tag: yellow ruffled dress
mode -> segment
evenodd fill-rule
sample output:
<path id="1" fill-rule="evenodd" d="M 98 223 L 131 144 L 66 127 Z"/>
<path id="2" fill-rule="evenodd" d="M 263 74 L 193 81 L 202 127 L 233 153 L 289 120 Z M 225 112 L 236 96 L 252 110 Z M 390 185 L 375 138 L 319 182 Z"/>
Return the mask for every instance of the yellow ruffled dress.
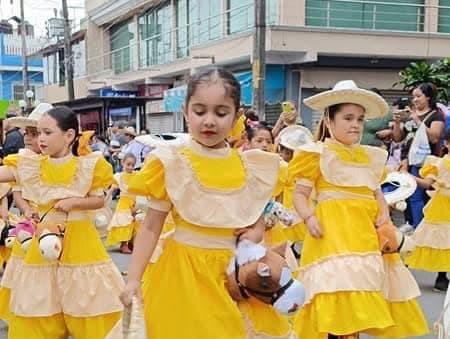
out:
<path id="1" fill-rule="evenodd" d="M 236 239 L 234 229 L 251 225 L 260 217 L 271 196 L 277 180 L 279 159 L 277 155 L 255 150 L 239 154 L 234 148 L 208 149 L 192 140 L 183 146 L 166 146 L 156 148 L 139 173 L 130 181 L 129 188 L 131 193 L 148 196 L 152 209 L 171 213 L 176 226 L 173 236 L 166 240 L 163 252 L 148 274 L 144 302 L 145 315 L 148 331 L 153 339 L 181 338 L 185 339 L 212 338 L 218 339 L 247 338 L 248 334 L 256 334 L 263 338 L 288 338 L 290 334 L 289 324 L 279 320 L 272 307 L 251 299 L 243 307 L 247 311 L 244 316 L 236 302 L 232 300 L 225 287 L 226 271 L 234 252 Z"/>
<path id="2" fill-rule="evenodd" d="M 0 204 L 4 205 L 5 209 L 7 209 L 7 195 L 10 191 L 11 189 L 11 185 L 7 183 L 0 183 Z M 3 268 L 4 264 L 8 261 L 11 255 L 11 248 L 7 248 L 6 246 L 0 246 L 0 268 Z"/>
<path id="3" fill-rule="evenodd" d="M 417 245 L 416 249 L 411 256 L 407 258 L 406 263 L 412 268 L 435 272 L 446 272 L 450 271 L 450 156 L 446 155 L 443 159 L 431 156 L 427 158 L 425 163 L 420 171 L 420 175 L 424 178 L 430 178 L 435 180 L 433 196 L 424 209 L 424 219 L 414 233 L 414 239 Z"/>
<path id="4" fill-rule="evenodd" d="M 120 191 L 120 197 L 117 204 L 116 209 L 108 227 L 109 231 L 106 241 L 106 246 L 114 245 L 123 242 L 128 242 L 135 236 L 138 226 L 132 211 L 136 203 L 136 196 L 128 192 L 128 182 L 137 172 L 129 173 L 123 172 L 114 174 L 114 186 L 118 187 Z"/>
<path id="5" fill-rule="evenodd" d="M 61 158 L 55 159 L 35 154 L 27 150 L 21 150 L 17 156 L 6 158 L 4 162 L 14 173 L 17 181 L 22 188 L 22 195 L 25 200 L 35 203 L 40 214 L 48 213 L 44 221 L 49 222 L 64 222 L 66 227 L 63 243 L 63 251 L 58 261 L 48 261 L 42 257 L 38 247 L 38 240 L 34 238 L 21 266 L 20 274 L 14 276 L 11 292 L 10 310 L 14 314 L 9 324 L 9 338 L 56 339 L 65 338 L 69 335 L 78 339 L 105 338 L 121 317 L 122 306 L 118 297 L 124 286 L 119 272 L 108 255 L 93 224 L 92 215 L 89 211 L 73 210 L 68 213 L 56 212 L 52 208 L 57 201 L 71 197 L 101 196 L 112 180 L 112 168 L 101 155 L 97 153 L 76 157 L 71 155 Z"/>
<path id="6" fill-rule="evenodd" d="M 296 332 L 304 339 L 327 338 L 328 334 L 345 335 L 361 332 L 371 333 L 394 325 L 388 304 L 383 293 L 385 278 L 384 266 L 374 225 L 378 212 L 378 205 L 374 195 L 384 172 L 384 166 L 387 156 L 385 151 L 370 147 L 357 145 L 349 147 L 329 139 L 324 143 L 318 143 L 316 151 L 299 152 L 289 164 L 289 181 L 299 185 L 315 189 L 318 201 L 315 212 L 323 231 L 323 238 L 316 239 L 306 232 L 303 248 L 298 279 L 304 284 L 306 292 L 306 303 L 297 316 L 294 324 Z"/>

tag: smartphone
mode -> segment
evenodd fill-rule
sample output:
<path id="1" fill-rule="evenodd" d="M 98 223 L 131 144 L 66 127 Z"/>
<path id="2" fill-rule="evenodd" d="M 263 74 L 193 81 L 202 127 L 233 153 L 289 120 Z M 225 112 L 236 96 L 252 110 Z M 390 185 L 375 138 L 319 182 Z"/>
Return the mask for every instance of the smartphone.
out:
<path id="1" fill-rule="evenodd" d="M 288 113 L 292 112 L 292 104 L 288 101 L 282 103 L 282 111 Z"/>

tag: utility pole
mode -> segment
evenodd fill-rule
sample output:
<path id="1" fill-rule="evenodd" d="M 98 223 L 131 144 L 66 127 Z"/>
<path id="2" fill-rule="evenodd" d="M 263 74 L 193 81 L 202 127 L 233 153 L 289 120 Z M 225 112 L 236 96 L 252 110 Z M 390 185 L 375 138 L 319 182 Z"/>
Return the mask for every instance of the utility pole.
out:
<path id="1" fill-rule="evenodd" d="M 261 121 L 265 120 L 265 95 L 264 90 L 265 68 L 265 41 L 266 37 L 265 33 L 266 27 L 266 0 L 255 0 L 254 4 L 255 10 L 255 28 L 253 44 L 253 64 L 252 68 L 253 84 L 253 108 Z"/>
<path id="2" fill-rule="evenodd" d="M 68 100 L 70 101 L 74 100 L 74 95 L 73 72 L 73 66 L 71 44 L 71 38 L 70 25 L 68 15 L 68 11 L 67 0 L 62 0 L 62 5 L 64 21 L 64 42 L 65 40 L 64 49 L 65 71 L 67 83 L 68 95 Z"/>
<path id="3" fill-rule="evenodd" d="M 27 54 L 26 33 L 26 29 L 24 11 L 24 0 L 20 0 L 21 30 L 22 53 L 22 70 L 23 92 L 23 99 L 26 103 L 25 110 L 26 113 L 30 107 L 30 100 L 26 94 L 29 88 L 28 75 L 28 61 Z"/>

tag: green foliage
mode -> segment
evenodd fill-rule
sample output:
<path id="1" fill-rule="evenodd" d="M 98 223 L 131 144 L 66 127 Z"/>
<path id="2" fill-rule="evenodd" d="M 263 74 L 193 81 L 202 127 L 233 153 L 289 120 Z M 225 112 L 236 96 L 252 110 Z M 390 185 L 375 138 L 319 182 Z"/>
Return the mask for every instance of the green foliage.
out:
<path id="1" fill-rule="evenodd" d="M 428 82 L 432 83 L 437 87 L 438 93 L 438 100 L 445 103 L 449 102 L 450 96 L 450 57 L 448 57 L 429 65 L 426 61 L 413 62 L 406 68 L 399 73 L 400 79 L 401 79 L 397 84 L 401 84 L 405 90 L 410 90 L 412 89 L 421 83 Z"/>

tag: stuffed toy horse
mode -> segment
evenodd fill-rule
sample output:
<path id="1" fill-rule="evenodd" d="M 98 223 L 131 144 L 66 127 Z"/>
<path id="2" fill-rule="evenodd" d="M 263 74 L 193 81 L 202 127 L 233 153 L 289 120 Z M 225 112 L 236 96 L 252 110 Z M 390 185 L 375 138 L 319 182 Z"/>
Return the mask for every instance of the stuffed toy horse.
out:
<path id="1" fill-rule="evenodd" d="M 292 226 L 296 218 L 280 203 L 272 199 L 266 206 L 263 215 L 266 227 L 273 227 L 279 222 L 286 226 Z"/>
<path id="2" fill-rule="evenodd" d="M 35 227 L 34 223 L 28 220 L 24 220 L 19 222 L 18 222 L 15 228 L 11 229 L 8 235 L 8 237 L 14 238 L 14 237 L 20 242 L 21 246 L 22 249 L 26 252 L 30 246 L 31 245 L 31 241 L 35 232 Z M 8 240 L 13 242 L 13 239 Z"/>
<path id="3" fill-rule="evenodd" d="M 411 237 L 405 235 L 401 232 L 390 221 L 377 227 L 377 235 L 379 240 L 380 248 L 381 252 L 385 254 L 398 252 L 403 255 L 407 255 L 411 254 L 415 247 L 415 244 Z"/>
<path id="4" fill-rule="evenodd" d="M 64 237 L 65 225 L 61 223 L 52 223 L 47 222 L 43 223 L 39 223 L 37 227 L 36 234 L 39 240 L 39 248 L 43 257 L 47 260 L 56 260 L 60 257 L 62 250 L 62 238 Z"/>
<path id="5" fill-rule="evenodd" d="M 0 246 L 4 246 L 8 248 L 12 248 L 15 238 L 16 237 L 11 234 L 11 232 L 15 227 L 11 222 L 7 221 L 3 221 L 3 224 L 1 228 L 0 239 Z"/>
<path id="6" fill-rule="evenodd" d="M 227 281 L 226 286 L 232 298 L 237 301 L 241 301 L 251 296 L 256 298 L 265 303 L 270 304 L 279 312 L 283 314 L 290 315 L 294 314 L 303 304 L 305 299 L 305 293 L 303 285 L 298 281 L 292 278 L 292 273 L 283 257 L 285 252 L 284 246 L 279 246 L 275 248 L 268 248 L 245 239 L 238 243 L 235 256 L 231 261 L 227 271 Z"/>

